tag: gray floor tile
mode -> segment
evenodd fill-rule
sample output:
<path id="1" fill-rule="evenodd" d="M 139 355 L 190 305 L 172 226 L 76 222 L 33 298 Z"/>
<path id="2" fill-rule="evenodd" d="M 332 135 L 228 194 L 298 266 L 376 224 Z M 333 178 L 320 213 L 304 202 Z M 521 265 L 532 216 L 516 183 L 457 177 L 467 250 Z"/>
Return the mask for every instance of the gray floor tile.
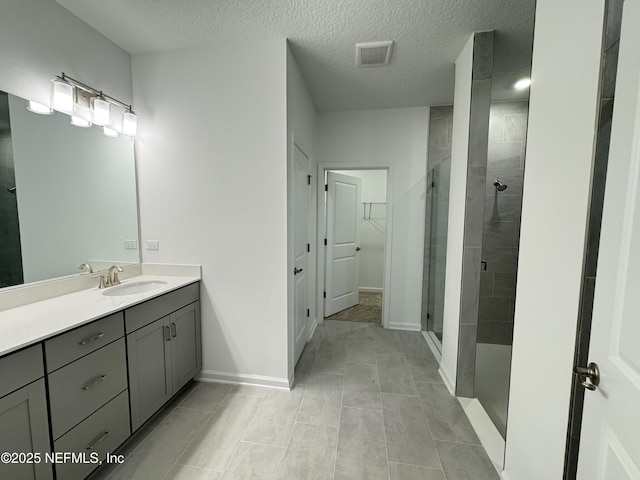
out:
<path id="1" fill-rule="evenodd" d="M 301 355 L 295 368 L 294 377 L 295 383 L 299 385 L 306 384 L 311 373 L 317 355 L 317 351 L 310 347 L 310 343 L 308 343 Z"/>
<path id="2" fill-rule="evenodd" d="M 338 429 L 296 423 L 279 476 L 280 480 L 331 480 L 333 476 L 338 436 Z"/>
<path id="3" fill-rule="evenodd" d="M 294 388 L 291 392 L 279 391 L 270 391 L 264 401 L 258 408 L 252 420 L 243 437 L 245 441 L 277 446 L 286 447 L 288 443 L 305 390 L 304 386 L 300 386 Z"/>
<path id="4" fill-rule="evenodd" d="M 372 330 L 372 336 L 376 349 L 376 354 L 400 354 L 404 353 L 403 348 L 404 347 L 401 341 L 397 331 L 391 330 L 378 329 L 376 330 Z"/>
<path id="5" fill-rule="evenodd" d="M 329 427 L 337 428 L 339 424 L 342 401 L 342 391 L 330 390 L 319 390 L 307 389 L 304 394 L 303 399 L 297 417 L 296 421 L 305 424 Z"/>
<path id="6" fill-rule="evenodd" d="M 207 412 L 196 410 L 177 408 L 154 430 L 126 460 L 124 464 L 120 466 L 109 476 L 109 480 L 154 480 L 161 479 L 171 468 L 182 452 L 197 434 L 199 430 L 211 415 Z"/>
<path id="7" fill-rule="evenodd" d="M 237 386 L 233 386 L 230 393 L 257 397 L 262 398 L 266 398 L 268 394 L 272 390 L 267 388 L 243 385 L 239 385 Z"/>
<path id="8" fill-rule="evenodd" d="M 438 371 L 439 365 L 426 344 L 424 347 L 413 347 L 405 348 L 405 353 L 414 381 L 418 382 L 419 381 L 433 383 L 444 383 Z"/>
<path id="9" fill-rule="evenodd" d="M 389 462 L 390 476 L 390 480 L 445 480 L 442 470 L 438 469 L 415 466 Z"/>
<path id="10" fill-rule="evenodd" d="M 358 337 L 352 338 L 350 337 L 346 345 L 346 362 L 349 363 L 377 364 L 376 355 L 376 345 L 372 342 L 370 338 L 362 337 Z"/>
<path id="11" fill-rule="evenodd" d="M 483 448 L 479 446 L 442 442 L 436 442 L 437 451 L 447 480 L 499 480 L 500 478 L 487 454 Z"/>
<path id="12" fill-rule="evenodd" d="M 363 408 L 381 410 L 382 406 L 380 396 L 380 390 L 378 378 L 377 365 L 359 364 L 348 364 L 346 366 L 346 371 L 344 385 L 344 392 L 341 405 L 346 406 Z"/>
<path id="13" fill-rule="evenodd" d="M 436 440 L 474 444 L 479 445 L 480 443 L 478 438 L 462 407 L 456 398 L 449 393 L 445 385 L 417 382 L 416 384 L 425 412 L 432 436 Z"/>
<path id="14" fill-rule="evenodd" d="M 203 382 L 198 384 L 197 388 L 190 393 L 180 404 L 181 407 L 213 412 L 218 406 L 222 404 L 227 394 L 232 390 L 233 386 L 229 385 Z"/>
<path id="15" fill-rule="evenodd" d="M 222 478 L 224 480 L 276 480 L 286 451 L 286 448 L 241 442 L 229 463 L 225 472 Z"/>
<path id="16" fill-rule="evenodd" d="M 307 389 L 314 390 L 343 391 L 344 375 L 340 374 L 325 372 L 314 372 L 310 375 L 307 387 Z"/>
<path id="17" fill-rule="evenodd" d="M 388 461 L 435 468 L 441 468 L 435 448 L 419 398 L 396 394 L 382 393 L 383 414 L 387 445 Z"/>
<path id="18" fill-rule="evenodd" d="M 382 412 L 356 408 L 343 408 L 341 417 L 337 451 L 337 455 L 334 479 L 339 480 L 377 480 L 388 480 L 388 469 L 386 457 L 386 450 Z"/>
<path id="19" fill-rule="evenodd" d="M 380 388 L 381 392 L 394 393 L 409 395 L 417 395 L 417 392 L 409 364 L 404 354 L 394 355 L 377 355 Z"/>
<path id="20" fill-rule="evenodd" d="M 258 407 L 264 399 L 258 397 L 239 395 L 230 395 L 225 402 L 213 414 L 178 460 L 180 464 L 223 471 L 236 449 Z"/>
<path id="21" fill-rule="evenodd" d="M 313 367 L 312 372 L 326 372 L 340 374 L 344 374 L 347 353 L 346 340 L 346 335 L 345 338 L 338 341 L 334 340 L 324 340 L 322 343 Z"/>
<path id="22" fill-rule="evenodd" d="M 421 347 L 428 348 L 428 346 L 422 332 L 416 331 L 397 331 L 398 336 L 404 348 Z"/>
<path id="23" fill-rule="evenodd" d="M 223 472 L 175 464 L 163 479 L 164 480 L 218 480 L 222 478 Z"/>

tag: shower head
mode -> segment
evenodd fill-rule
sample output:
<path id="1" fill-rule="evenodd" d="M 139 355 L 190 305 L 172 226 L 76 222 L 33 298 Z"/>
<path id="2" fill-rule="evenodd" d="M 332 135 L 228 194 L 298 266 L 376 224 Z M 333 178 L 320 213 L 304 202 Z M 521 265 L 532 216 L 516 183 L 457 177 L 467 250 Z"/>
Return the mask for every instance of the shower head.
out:
<path id="1" fill-rule="evenodd" d="M 496 179 L 493 184 L 496 189 L 496 191 L 503 191 L 507 189 L 509 187 L 505 184 L 504 184 L 497 179 Z"/>
<path id="2" fill-rule="evenodd" d="M 7 188 L 7 190 L 8 192 L 14 194 L 16 193 L 16 187 L 14 186 L 15 187 Z"/>

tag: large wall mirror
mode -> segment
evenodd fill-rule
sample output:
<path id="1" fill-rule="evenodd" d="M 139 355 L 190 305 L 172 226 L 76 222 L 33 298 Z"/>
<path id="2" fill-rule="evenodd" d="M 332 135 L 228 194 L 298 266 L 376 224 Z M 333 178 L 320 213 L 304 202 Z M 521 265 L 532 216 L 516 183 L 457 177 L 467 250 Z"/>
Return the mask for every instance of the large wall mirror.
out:
<path id="1" fill-rule="evenodd" d="M 80 273 L 77 266 L 86 261 L 102 267 L 106 263 L 139 263 L 137 202 L 133 138 L 123 136 L 116 138 L 106 137 L 100 128 L 79 128 L 71 125 L 69 116 L 56 112 L 51 115 L 38 115 L 27 110 L 27 100 L 0 91 L 0 288 Z"/>

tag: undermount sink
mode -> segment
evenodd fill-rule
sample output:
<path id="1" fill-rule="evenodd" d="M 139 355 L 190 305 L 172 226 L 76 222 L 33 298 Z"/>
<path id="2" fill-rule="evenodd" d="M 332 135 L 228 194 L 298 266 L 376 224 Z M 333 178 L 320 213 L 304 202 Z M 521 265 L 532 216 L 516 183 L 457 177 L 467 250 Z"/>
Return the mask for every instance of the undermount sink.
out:
<path id="1" fill-rule="evenodd" d="M 167 284 L 167 282 L 161 281 L 139 281 L 123 284 L 108 288 L 102 292 L 102 295 L 109 296 L 121 296 L 145 293 L 159 288 Z"/>

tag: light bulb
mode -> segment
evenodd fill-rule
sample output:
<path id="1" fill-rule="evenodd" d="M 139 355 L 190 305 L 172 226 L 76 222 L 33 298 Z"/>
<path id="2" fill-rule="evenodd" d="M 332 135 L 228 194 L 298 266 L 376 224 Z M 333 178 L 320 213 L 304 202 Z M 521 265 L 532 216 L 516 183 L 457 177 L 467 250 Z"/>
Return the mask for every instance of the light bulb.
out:
<path id="1" fill-rule="evenodd" d="M 75 87 L 65 81 L 57 79 L 52 82 L 52 108 L 59 111 L 70 114 L 74 111 L 75 97 Z"/>
<path id="2" fill-rule="evenodd" d="M 128 136 L 135 136 L 137 132 L 137 116 L 130 110 L 125 112 L 123 116 L 122 133 Z"/>
<path id="3" fill-rule="evenodd" d="M 29 101 L 27 108 L 27 110 L 34 113 L 42 115 L 49 115 L 53 114 L 53 110 L 49 107 L 45 105 L 33 101 Z"/>
<path id="4" fill-rule="evenodd" d="M 75 126 L 83 128 L 88 128 L 92 126 L 91 122 L 83 118 L 73 115 L 75 116 L 71 116 L 71 120 L 70 123 Z"/>
<path id="5" fill-rule="evenodd" d="M 103 128 L 103 132 L 105 136 L 112 137 L 119 137 L 119 132 L 116 130 L 112 128 L 105 126 Z"/>
<path id="6" fill-rule="evenodd" d="M 91 99 L 92 119 L 92 123 L 101 126 L 108 125 L 110 122 L 110 103 L 106 100 L 102 98 L 98 97 L 94 97 Z"/>
<path id="7" fill-rule="evenodd" d="M 514 84 L 514 88 L 517 90 L 523 90 L 527 88 L 531 85 L 531 81 L 529 78 L 525 78 L 518 81 Z"/>

